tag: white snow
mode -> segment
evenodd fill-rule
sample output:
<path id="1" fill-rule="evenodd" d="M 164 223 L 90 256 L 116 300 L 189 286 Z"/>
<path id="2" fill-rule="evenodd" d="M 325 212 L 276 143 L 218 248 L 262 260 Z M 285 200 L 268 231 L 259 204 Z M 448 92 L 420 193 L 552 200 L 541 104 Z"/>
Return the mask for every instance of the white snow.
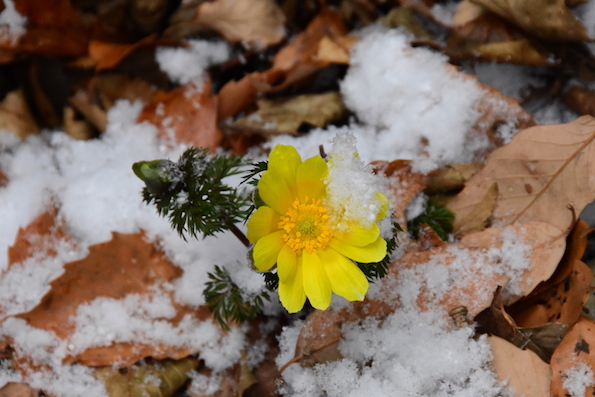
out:
<path id="1" fill-rule="evenodd" d="M 4 0 L 4 9 L 0 14 L 0 40 L 12 42 L 10 43 L 15 44 L 18 40 L 26 31 L 27 18 L 18 13 L 18 12 L 15 8 L 14 0 Z"/>
<path id="2" fill-rule="evenodd" d="M 226 41 L 190 40 L 188 42 L 189 48 L 181 48 L 159 47 L 156 51 L 156 59 L 162 71 L 168 74 L 169 78 L 174 82 L 182 85 L 193 81 L 200 88 L 205 77 L 206 69 L 211 66 L 225 61 L 230 57 L 231 47 Z"/>
<path id="3" fill-rule="evenodd" d="M 591 367 L 587 364 L 582 362 L 565 371 L 563 375 L 563 387 L 567 390 L 569 397 L 581 397 L 585 396 L 587 387 L 595 386 L 595 376 Z"/>

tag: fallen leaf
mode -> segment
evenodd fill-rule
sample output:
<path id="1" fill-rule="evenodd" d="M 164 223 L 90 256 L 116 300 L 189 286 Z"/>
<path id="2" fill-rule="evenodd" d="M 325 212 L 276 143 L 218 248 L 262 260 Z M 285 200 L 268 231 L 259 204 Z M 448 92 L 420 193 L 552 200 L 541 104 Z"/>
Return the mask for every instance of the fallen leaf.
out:
<path id="1" fill-rule="evenodd" d="M 581 314 L 583 305 L 588 300 L 593 274 L 589 267 L 579 260 L 574 260 L 571 273 L 563 280 L 540 293 L 519 301 L 515 304 L 509 307 L 508 311 L 520 327 L 533 327 L 542 325 L 551 322 L 555 322 L 565 324 L 571 326 L 576 322 Z"/>
<path id="2" fill-rule="evenodd" d="M 88 96 L 91 97 L 96 96 L 99 100 L 97 106 L 101 105 L 101 108 L 105 111 L 111 109 L 116 101 L 120 99 L 124 99 L 133 102 L 139 100 L 146 104 L 151 103 L 159 90 L 141 78 L 132 78 L 126 74 L 122 73 L 102 73 L 93 77 L 89 83 Z M 90 98 L 85 98 L 85 102 L 94 105 Z M 87 116 L 85 110 L 76 108 Z M 78 102 L 76 103 L 72 102 L 73 106 L 77 106 Z M 94 118 L 89 117 L 91 122 Z"/>
<path id="3" fill-rule="evenodd" d="M 338 92 L 331 91 L 323 94 L 308 94 L 270 100 L 262 99 L 258 101 L 258 111 L 236 121 L 229 126 L 232 129 L 236 129 L 252 131 L 257 130 L 269 134 L 295 134 L 305 125 L 311 127 L 323 127 L 329 123 L 345 115 L 346 109 Z"/>
<path id="4" fill-rule="evenodd" d="M 595 91 L 582 87 L 575 86 L 571 88 L 563 94 L 562 98 L 563 102 L 576 112 L 581 115 L 588 115 L 595 116 Z"/>
<path id="5" fill-rule="evenodd" d="M 544 39 L 574 41 L 590 40 L 587 30 L 577 18 L 575 18 L 565 3 L 565 0 L 537 0 L 528 2 L 523 0 L 471 0 L 471 1 L 484 7 L 497 14 L 523 29 L 531 34 Z"/>
<path id="6" fill-rule="evenodd" d="M 176 361 L 167 360 L 163 361 L 155 361 L 148 364 L 135 365 L 129 368 L 120 368 L 106 367 L 97 369 L 95 373 L 97 377 L 104 381 L 106 390 L 110 397 L 142 397 L 146 396 L 157 397 L 171 397 L 184 385 L 189 378 L 188 373 L 193 370 L 197 369 L 199 365 L 198 359 L 192 357 L 189 357 Z"/>
<path id="7" fill-rule="evenodd" d="M 183 42 L 166 38 L 161 38 L 156 34 L 152 34 L 132 44 L 122 43 L 107 42 L 99 40 L 92 40 L 89 42 L 88 55 L 95 63 L 96 70 L 101 71 L 114 68 L 132 53 L 141 49 L 152 48 L 159 46 L 175 46 L 180 47 L 186 45 Z"/>
<path id="8" fill-rule="evenodd" d="M 500 292 L 501 288 L 499 286 L 495 293 L 491 306 L 480 313 L 475 318 L 476 328 L 477 332 L 497 336 L 509 342 L 523 350 L 527 349 L 533 351 L 544 363 L 549 363 L 553 352 L 569 329 L 569 325 L 556 323 L 548 323 L 538 327 L 528 328 L 521 328 L 517 326 L 514 320 L 506 311 L 503 304 Z"/>
<path id="9" fill-rule="evenodd" d="M 533 352 L 529 350 L 522 350 L 509 342 L 496 336 L 489 336 L 488 339 L 493 357 L 492 363 L 499 380 L 506 382 L 507 386 L 514 389 L 514 396 L 539 397 L 549 397 L 550 381 L 551 377 L 549 365 L 545 363 Z"/>
<path id="10" fill-rule="evenodd" d="M 464 219 L 480 205 L 489 190 L 495 182 L 498 188 L 498 195 L 491 219 L 492 224 L 497 226 L 538 221 L 550 223 L 560 229 L 565 236 L 584 207 L 595 199 L 595 164 L 589 160 L 595 155 L 592 143 L 595 136 L 595 119 L 590 116 L 584 116 L 571 123 L 565 124 L 537 126 L 526 129 L 516 134 L 508 145 L 495 150 L 488 156 L 486 166 L 469 180 L 463 190 L 448 203 L 447 207 L 454 213 L 457 219 Z"/>
<path id="11" fill-rule="evenodd" d="M 417 303 L 422 311 L 429 307 L 442 307 L 446 313 L 459 306 L 464 306 L 468 309 L 469 317 L 473 318 L 491 305 L 493 294 L 499 286 L 506 287 L 513 276 L 510 271 L 501 268 L 503 259 L 488 254 L 488 250 L 502 247 L 506 238 L 510 238 L 510 233 L 514 233 L 516 240 L 534 248 L 526 255 L 530 266 L 521 274 L 514 276 L 517 281 L 513 292 L 508 289 L 503 302 L 508 305 L 529 294 L 539 282 L 548 279 L 555 270 L 564 252 L 565 243 L 563 239 L 559 238 L 560 232 L 556 227 L 542 222 L 534 222 L 524 225 L 513 225 L 502 229 L 496 228 L 488 228 L 483 231 L 466 235 L 460 241 L 424 251 L 412 251 L 393 262 L 389 268 L 389 277 L 394 280 L 398 280 L 400 271 L 413 270 L 420 276 L 420 288 Z M 437 297 L 425 281 L 426 267 L 444 266 L 449 273 L 449 278 L 440 285 L 442 291 Z M 387 287 L 381 286 L 382 293 L 386 295 L 387 303 L 399 298 L 394 296 L 390 282 L 386 282 Z M 509 267 L 517 264 L 509 263 Z"/>
<path id="12" fill-rule="evenodd" d="M 455 236 L 460 237 L 470 233 L 479 232 L 489 226 L 489 220 L 492 214 L 498 195 L 497 183 L 493 183 L 479 203 L 475 205 L 469 213 L 464 216 L 455 216 L 455 219 L 453 223 L 453 232 Z M 450 210 L 450 202 L 446 205 Z"/>
<path id="13" fill-rule="evenodd" d="M 50 57 L 74 57 L 86 55 L 87 49 L 87 44 L 91 34 L 91 30 L 83 21 L 80 15 L 74 8 L 69 0 L 50 0 L 40 3 L 34 0 L 20 0 L 15 2 L 16 11 L 27 19 L 25 30 L 22 35 L 15 40 L 11 37 L 3 37 L 0 43 L 0 47 L 12 54 L 32 53 L 44 55 Z M 9 57 L 7 60 L 12 61 Z"/>
<path id="14" fill-rule="evenodd" d="M 25 383 L 19 383 L 9 382 L 4 385 L 0 390 L 0 397 L 38 397 L 39 395 L 38 390 L 34 389 Z"/>
<path id="15" fill-rule="evenodd" d="M 457 8 L 453 16 L 453 23 L 455 27 L 463 25 L 477 18 L 487 11 L 485 8 L 479 5 L 475 4 L 470 0 L 463 0 L 458 3 Z"/>
<path id="16" fill-rule="evenodd" d="M 469 59 L 478 59 L 484 61 L 536 66 L 550 65 L 555 64 L 555 57 L 541 44 L 528 38 L 517 28 L 496 15 L 490 13 L 479 16 L 475 19 L 469 21 L 463 25 L 455 26 L 447 41 L 445 51 L 453 61 L 458 62 Z"/>
<path id="17" fill-rule="evenodd" d="M 26 321 L 29 326 L 52 332 L 60 339 L 67 340 L 75 331 L 74 319 L 80 306 L 101 297 L 116 299 L 122 299 L 131 294 L 135 294 L 149 296 L 160 284 L 171 281 L 180 276 L 182 271 L 166 260 L 164 254 L 155 248 L 152 243 L 145 241 L 142 233 L 132 234 L 122 234 L 114 232 L 112 240 L 89 247 L 89 255 L 83 259 L 68 263 L 64 267 L 64 274 L 52 281 L 50 291 L 43 297 L 38 305 L 28 312 L 14 316 Z M 194 353 L 188 348 L 133 340 L 113 343 L 107 346 L 92 347 L 65 357 L 64 363 L 76 362 L 92 366 L 117 365 L 123 367 L 130 365 L 145 357 L 180 359 Z M 186 316 L 202 321 L 211 318 L 206 307 L 195 308 L 180 306 L 172 300 L 172 304 L 176 310 L 176 316 L 162 320 L 174 326 Z M 27 357 L 16 357 L 21 360 Z"/>
<path id="18" fill-rule="evenodd" d="M 260 48 L 279 43 L 284 38 L 285 32 L 284 28 L 285 16 L 275 0 L 216 0 L 200 4 L 196 10 L 193 22 L 206 26 L 218 32 L 230 42 L 241 42 L 253 44 Z"/>
<path id="19" fill-rule="evenodd" d="M 324 62 L 348 65 L 350 61 L 350 54 L 351 48 L 362 38 L 354 36 L 344 36 L 334 37 L 324 36 L 321 40 L 318 47 L 317 58 Z"/>
<path id="20" fill-rule="evenodd" d="M 40 129 L 32 115 L 22 90 L 20 89 L 8 93 L 0 103 L 0 130 L 9 131 L 18 136 L 21 140 L 25 140 L 29 135 L 39 133 Z"/>
<path id="21" fill-rule="evenodd" d="M 595 321 L 582 315 L 566 335 L 553 354 L 551 362 L 551 369 L 552 377 L 550 393 L 551 397 L 565 397 L 570 395 L 564 386 L 567 371 L 577 367 L 580 363 L 586 365 L 591 371 L 591 373 L 595 372 L 595 339 Z M 589 396 L 595 394 L 595 388 L 591 385 L 585 389 L 585 396 Z"/>
<path id="22" fill-rule="evenodd" d="M 434 40 L 434 36 L 425 29 L 418 17 L 414 8 L 406 6 L 399 6 L 391 9 L 388 14 L 379 19 L 380 22 L 391 29 L 400 27 L 403 28 L 410 33 L 417 39 Z"/>
<path id="23" fill-rule="evenodd" d="M 425 192 L 429 194 L 442 193 L 462 189 L 468 179 L 483 168 L 483 164 L 478 162 L 471 162 L 473 163 L 455 164 L 451 164 L 433 171 L 428 174 L 425 181 Z"/>
<path id="24" fill-rule="evenodd" d="M 94 132 L 93 128 L 86 120 L 78 118 L 76 113 L 74 109 L 69 106 L 65 106 L 63 114 L 63 124 L 64 132 L 69 136 L 75 139 L 80 140 L 86 140 L 90 139 L 96 135 Z"/>
<path id="25" fill-rule="evenodd" d="M 220 145 L 224 135 L 217 125 L 217 112 L 218 104 L 217 97 L 211 94 L 211 84 L 208 80 L 200 89 L 193 82 L 178 87 L 168 92 L 158 92 L 151 103 L 145 106 L 138 118 L 138 122 L 148 121 L 157 127 L 159 137 L 163 139 L 174 139 L 179 143 L 184 143 L 199 147 L 207 148 L 214 152 Z"/>
<path id="26" fill-rule="evenodd" d="M 85 91 L 79 90 L 74 95 L 69 98 L 69 102 L 76 110 L 82 114 L 87 122 L 101 132 L 105 132 L 107 125 L 107 112 L 95 103 L 93 103 L 89 95 Z M 66 116 L 65 118 L 65 124 L 66 122 Z"/>
<path id="27" fill-rule="evenodd" d="M 320 43 L 326 37 L 333 39 L 347 35 L 347 29 L 339 13 L 329 8 L 325 7 L 308 25 L 297 37 L 275 55 L 271 68 L 263 72 L 253 72 L 236 81 L 231 81 L 225 84 L 218 93 L 219 103 L 219 120 L 224 120 L 250 108 L 254 103 L 259 95 L 272 92 L 278 92 L 286 89 L 294 85 L 302 83 L 313 76 L 317 72 L 331 63 L 317 58 Z"/>

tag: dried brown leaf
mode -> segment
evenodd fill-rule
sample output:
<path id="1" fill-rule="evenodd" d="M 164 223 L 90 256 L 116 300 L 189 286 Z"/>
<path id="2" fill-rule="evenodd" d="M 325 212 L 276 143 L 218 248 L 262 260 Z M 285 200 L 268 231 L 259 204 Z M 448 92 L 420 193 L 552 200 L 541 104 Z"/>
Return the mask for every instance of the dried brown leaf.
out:
<path id="1" fill-rule="evenodd" d="M 257 130 L 271 134 L 290 133 L 296 134 L 304 124 L 311 127 L 322 127 L 339 118 L 345 113 L 346 109 L 338 92 L 331 91 L 323 94 L 308 94 L 271 100 L 262 99 L 258 101 L 258 111 L 236 121 L 230 127 L 234 129 Z"/>
<path id="2" fill-rule="evenodd" d="M 339 13 L 329 8 L 324 8 L 297 37 L 275 55 L 272 67 L 264 72 L 253 72 L 236 81 L 227 82 L 218 93 L 219 105 L 219 120 L 224 120 L 240 112 L 248 110 L 254 103 L 259 95 L 271 92 L 276 92 L 284 90 L 295 85 L 302 84 L 309 79 L 319 70 L 329 65 L 331 61 L 321 60 L 317 56 L 321 42 L 326 36 L 333 40 L 346 35 L 348 31 Z"/>
<path id="3" fill-rule="evenodd" d="M 482 231 L 487 227 L 495 205 L 498 195 L 497 183 L 493 183 L 479 203 L 473 207 L 472 211 L 462 216 L 456 216 L 453 225 L 453 233 L 459 237 L 470 233 Z"/>
<path id="4" fill-rule="evenodd" d="M 19 383 L 9 382 L 3 386 L 0 390 L 0 397 L 38 397 L 39 395 L 38 390 L 34 389 L 27 384 L 23 383 Z"/>
<path id="5" fill-rule="evenodd" d="M 7 94 L 0 103 L 0 129 L 14 133 L 16 135 L 22 140 L 26 139 L 29 135 L 39 133 L 40 129 L 32 115 L 22 90 L 18 89 Z"/>
<path id="6" fill-rule="evenodd" d="M 447 42 L 445 50 L 452 60 L 459 61 L 469 59 L 479 59 L 484 61 L 536 66 L 554 64 L 554 57 L 547 49 L 534 40 L 529 39 L 517 28 L 498 16 L 489 13 L 480 16 L 462 25 L 457 25 L 453 30 Z"/>
<path id="7" fill-rule="evenodd" d="M 121 299 L 130 294 L 148 295 L 163 282 L 169 282 L 181 275 L 181 270 L 166 260 L 164 254 L 155 248 L 152 243 L 145 241 L 142 233 L 132 234 L 113 233 L 112 240 L 89 247 L 89 253 L 86 258 L 66 264 L 63 275 L 52 281 L 50 290 L 31 311 L 14 316 L 23 319 L 32 327 L 53 332 L 60 339 L 68 339 L 74 330 L 74 323 L 70 320 L 74 318 L 80 305 L 89 303 L 100 297 Z M 96 366 L 111 365 L 128 366 L 145 357 L 182 359 L 192 353 L 188 348 L 158 344 L 142 343 L 138 341 L 125 341 L 106 346 L 94 347 L 65 358 L 65 362 L 77 362 L 85 365 Z M 163 319 L 174 326 L 185 316 L 191 316 L 201 321 L 211 317 L 206 307 L 195 309 L 178 305 L 172 300 L 177 313 L 172 319 Z"/>
<path id="8" fill-rule="evenodd" d="M 514 396 L 539 397 L 548 397 L 551 376 L 549 365 L 545 363 L 533 352 L 529 350 L 522 350 L 509 342 L 496 336 L 490 336 L 487 341 L 490 344 L 493 357 L 492 363 L 499 380 L 507 382 L 508 387 L 514 389 Z"/>
<path id="9" fill-rule="evenodd" d="M 576 322 L 581 314 L 583 305 L 587 300 L 589 296 L 590 286 L 593 279 L 593 274 L 589 268 L 582 262 L 578 260 L 574 260 L 572 270 L 569 275 L 558 283 L 541 292 L 520 301 L 508 308 L 508 311 L 520 327 L 533 327 L 542 325 L 551 322 L 562 323 L 571 326 Z"/>
<path id="10" fill-rule="evenodd" d="M 566 5 L 564 0 L 536 0 L 532 1 L 518 0 L 470 0 L 480 5 L 499 15 L 533 35 L 542 38 L 550 40 L 561 40 L 576 41 L 589 40 L 588 32 L 582 24 L 570 11 Z"/>
<path id="11" fill-rule="evenodd" d="M 350 59 L 350 50 L 361 38 L 354 36 L 344 36 L 334 37 L 324 36 L 320 42 L 318 49 L 317 58 L 324 62 L 349 65 Z"/>
<path id="12" fill-rule="evenodd" d="M 285 16 L 275 0 L 216 0 L 201 4 L 196 11 L 194 22 L 204 25 L 218 32 L 230 42 L 242 42 L 255 44 L 259 47 L 266 47 L 280 42 L 285 34 L 284 30 Z"/>
<path id="13" fill-rule="evenodd" d="M 588 115 L 595 116 L 595 91 L 586 88 L 575 86 L 566 91 L 562 97 L 564 103 L 581 115 Z"/>
<path id="14" fill-rule="evenodd" d="M 211 94 L 211 84 L 208 80 L 200 89 L 192 82 L 178 87 L 168 92 L 160 92 L 156 94 L 152 102 L 144 107 L 138 118 L 138 122 L 148 121 L 157 127 L 159 137 L 169 139 L 173 138 L 180 143 L 187 143 L 197 147 L 209 148 L 212 152 L 219 147 L 224 135 L 217 125 L 217 97 Z"/>
<path id="15" fill-rule="evenodd" d="M 516 134 L 508 145 L 495 150 L 488 157 L 486 166 L 469 180 L 464 190 L 448 203 L 448 207 L 458 219 L 464 219 L 481 204 L 486 194 L 495 182 L 498 187 L 498 195 L 491 220 L 494 225 L 508 225 L 516 222 L 523 223 L 534 221 L 548 222 L 560 229 L 566 235 L 573 223 L 584 207 L 595 199 L 595 163 L 589 160 L 594 156 L 595 146 L 591 144 L 595 138 L 595 119 L 590 116 L 584 116 L 568 124 L 538 126 L 526 129 Z"/>
<path id="16" fill-rule="evenodd" d="M 566 377 L 566 372 L 580 364 L 585 364 L 591 371 L 591 373 L 595 372 L 595 332 L 595 321 L 582 315 L 579 320 L 574 325 L 566 335 L 553 354 L 551 362 L 551 369 L 552 377 L 550 393 L 551 397 L 565 397 L 569 395 L 563 384 Z M 585 389 L 585 396 L 589 396 L 595 394 L 595 389 L 592 385 Z"/>
<path id="17" fill-rule="evenodd" d="M 468 179 L 483 168 L 483 164 L 478 162 L 471 162 L 473 163 L 455 164 L 451 164 L 433 171 L 429 174 L 427 176 L 425 183 L 426 184 L 425 193 L 432 194 L 462 189 Z"/>
<path id="18" fill-rule="evenodd" d="M 177 361 L 168 360 L 159 362 L 152 362 L 148 364 L 119 369 L 111 367 L 105 367 L 96 370 L 95 375 L 104 381 L 106 390 L 110 397 L 143 397 L 147 396 L 156 397 L 171 397 L 185 384 L 188 379 L 188 372 L 198 369 L 199 361 L 193 357 L 188 357 Z"/>
<path id="19" fill-rule="evenodd" d="M 479 5 L 472 3 L 471 0 L 463 0 L 458 3 L 456 12 L 453 15 L 453 23 L 455 27 L 463 25 L 479 17 L 486 11 L 485 8 Z"/>

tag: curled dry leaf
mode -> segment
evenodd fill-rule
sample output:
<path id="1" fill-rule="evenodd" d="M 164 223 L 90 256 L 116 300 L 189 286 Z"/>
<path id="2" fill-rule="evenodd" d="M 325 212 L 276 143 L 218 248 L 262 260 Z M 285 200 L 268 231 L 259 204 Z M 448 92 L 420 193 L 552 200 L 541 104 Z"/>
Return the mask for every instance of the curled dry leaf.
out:
<path id="1" fill-rule="evenodd" d="M 567 397 L 569 393 L 564 386 L 564 381 L 567 376 L 567 371 L 577 367 L 579 365 L 586 365 L 590 370 L 592 375 L 595 371 L 595 321 L 582 315 L 566 335 L 553 354 L 551 362 L 551 367 L 552 379 L 550 393 L 551 397 Z M 595 394 L 595 386 L 592 384 L 586 388 L 584 396 L 589 396 Z"/>
<path id="2" fill-rule="evenodd" d="M 505 340 L 496 336 L 489 336 L 488 339 L 493 357 L 492 363 L 499 380 L 507 382 L 508 387 L 514 389 L 514 396 L 537 397 L 548 397 L 549 395 L 551 374 L 549 365 L 545 363 L 533 352 L 529 350 L 522 350 L 516 346 Z"/>
<path id="3" fill-rule="evenodd" d="M 156 126 L 158 130 L 158 136 L 165 139 L 173 139 L 177 142 L 190 144 L 197 147 L 209 148 L 212 152 L 219 147 L 224 135 L 217 125 L 217 98 L 211 94 L 211 84 L 208 80 L 202 87 L 198 87 L 192 82 L 178 87 L 168 92 L 158 92 L 151 103 L 145 106 L 138 118 L 138 122 L 148 121 Z"/>
<path id="4" fill-rule="evenodd" d="M 540 293 L 518 302 L 509 308 L 509 312 L 520 326 L 527 327 L 533 327 L 542 325 L 551 322 L 556 322 L 571 325 L 575 323 L 581 314 L 583 305 L 587 301 L 591 287 L 591 283 L 593 279 L 593 274 L 587 265 L 578 260 L 574 260 L 572 269 L 569 275 L 563 280 Z"/>
<path id="5" fill-rule="evenodd" d="M 254 43 L 259 47 L 266 47 L 280 42 L 285 34 L 284 25 L 286 17 L 275 0 L 216 0 L 202 3 L 197 9 L 193 22 L 206 26 L 218 32 L 230 42 Z"/>
<path id="6" fill-rule="evenodd" d="M 564 0 L 536 0 L 532 1 L 516 0 L 470 0 L 480 5 L 499 15 L 533 35 L 544 39 L 553 40 L 581 41 L 590 39 L 587 30 L 582 24 L 571 12 L 568 8 Z"/>
<path id="7" fill-rule="evenodd" d="M 556 323 L 548 323 L 538 327 L 528 328 L 519 328 L 513 319 L 506 311 L 503 304 L 500 292 L 502 288 L 498 287 L 494 296 L 491 306 L 480 313 L 474 319 L 477 324 L 477 332 L 484 333 L 497 336 L 524 350 L 528 349 L 536 353 L 543 362 L 549 363 L 553 352 L 569 329 L 568 325 Z"/>
<path id="8" fill-rule="evenodd" d="M 477 18 L 486 12 L 485 8 L 477 4 L 475 4 L 470 0 L 463 0 L 458 3 L 456 11 L 453 15 L 453 23 L 455 27 L 463 25 Z"/>
<path id="9" fill-rule="evenodd" d="M 284 133 L 295 134 L 305 125 L 312 127 L 322 127 L 344 115 L 346 111 L 345 107 L 338 92 L 331 91 L 326 93 L 318 94 L 308 94 L 271 100 L 262 99 L 258 101 L 258 111 L 238 120 L 231 124 L 230 128 L 251 131 L 260 131 L 270 134 L 280 134 Z"/>
<path id="10" fill-rule="evenodd" d="M 136 365 L 132 367 L 119 369 L 110 366 L 97 369 L 95 373 L 97 377 L 104 381 L 106 390 L 110 397 L 142 397 L 146 396 L 157 397 L 172 397 L 185 384 L 189 377 L 187 373 L 198 368 L 199 362 L 195 357 L 188 357 L 183 359 L 175 361 L 168 360 L 141 365 Z"/>
<path id="11" fill-rule="evenodd" d="M 462 25 L 456 25 L 447 41 L 445 51 L 452 60 L 459 61 L 470 59 L 479 59 L 484 61 L 536 66 L 553 65 L 555 58 L 547 49 L 534 40 L 528 38 L 514 26 L 494 14 L 484 14 Z"/>
<path id="12" fill-rule="evenodd" d="M 486 194 L 495 182 L 498 188 L 498 195 L 491 219 L 491 223 L 498 226 L 535 221 L 546 222 L 558 227 L 565 236 L 584 207 L 595 199 L 595 163 L 589 160 L 595 156 L 595 146 L 591 144 L 595 138 L 595 119 L 590 116 L 584 116 L 571 123 L 565 124 L 537 126 L 526 129 L 516 134 L 508 145 L 495 150 L 488 156 L 486 166 L 469 180 L 465 188 L 446 205 L 456 216 L 454 226 L 456 232 L 461 226 L 461 222 L 481 204 Z"/>

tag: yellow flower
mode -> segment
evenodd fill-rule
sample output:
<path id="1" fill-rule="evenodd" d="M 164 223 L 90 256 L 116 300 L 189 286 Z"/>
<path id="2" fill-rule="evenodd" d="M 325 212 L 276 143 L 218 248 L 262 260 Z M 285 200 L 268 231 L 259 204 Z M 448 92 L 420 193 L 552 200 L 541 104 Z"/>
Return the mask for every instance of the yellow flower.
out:
<path id="1" fill-rule="evenodd" d="M 247 237 L 254 244 L 253 253 L 254 266 L 261 271 L 269 271 L 276 263 L 279 280 L 279 296 L 284 307 L 291 313 L 301 310 L 307 297 L 314 308 L 325 310 L 330 304 L 333 292 L 351 301 L 363 299 L 369 287 L 366 277 L 354 262 L 369 263 L 381 261 L 387 253 L 386 242 L 380 235 L 380 229 L 375 221 L 370 225 L 361 225 L 348 220 L 349 228 L 338 230 L 328 220 L 341 218 L 325 203 L 327 195 L 325 181 L 329 169 L 326 161 L 318 155 L 303 161 L 293 146 L 277 145 L 270 154 L 268 168 L 263 174 L 258 184 L 260 196 L 266 205 L 259 207 L 249 219 Z M 376 222 L 385 216 L 388 208 L 388 200 L 378 192 L 375 196 L 380 199 L 381 204 L 376 215 Z"/>

